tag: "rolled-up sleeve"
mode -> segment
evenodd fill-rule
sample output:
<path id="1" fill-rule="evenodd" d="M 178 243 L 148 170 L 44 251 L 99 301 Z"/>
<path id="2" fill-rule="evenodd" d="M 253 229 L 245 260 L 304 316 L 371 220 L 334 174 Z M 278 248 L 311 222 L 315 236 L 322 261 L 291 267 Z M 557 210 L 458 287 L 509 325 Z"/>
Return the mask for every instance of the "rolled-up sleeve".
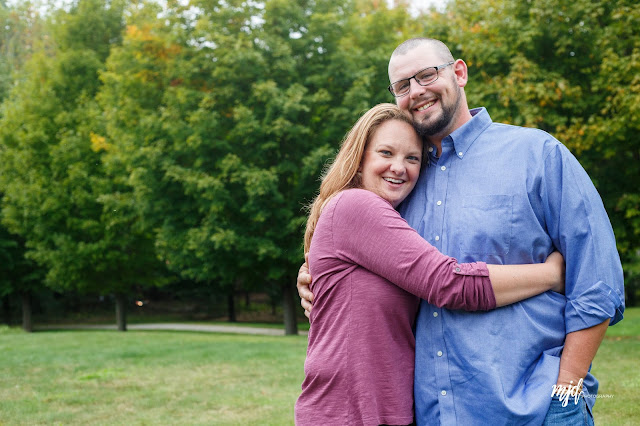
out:
<path id="1" fill-rule="evenodd" d="M 565 293 L 567 300 L 565 311 L 565 324 L 567 333 L 591 327 L 610 319 L 611 326 L 623 318 L 624 306 L 624 282 L 622 268 L 611 224 L 601 199 L 588 175 L 572 154 L 562 145 L 558 143 L 549 151 L 544 163 L 544 181 L 542 187 L 542 198 L 544 205 L 547 228 L 555 246 L 564 255 L 566 264 Z"/>

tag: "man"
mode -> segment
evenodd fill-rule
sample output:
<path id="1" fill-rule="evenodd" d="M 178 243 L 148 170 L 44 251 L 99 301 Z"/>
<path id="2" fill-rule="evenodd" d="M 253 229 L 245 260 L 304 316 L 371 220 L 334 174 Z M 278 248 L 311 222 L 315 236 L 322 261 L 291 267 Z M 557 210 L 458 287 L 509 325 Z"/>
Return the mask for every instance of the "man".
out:
<path id="1" fill-rule="evenodd" d="M 393 52 L 389 65 L 390 89 L 399 107 L 410 113 L 429 148 L 429 165 L 422 173 L 413 193 L 399 209 L 410 225 L 442 252 L 464 262 L 480 261 L 503 264 L 543 262 L 548 254 L 557 249 L 565 256 L 566 270 L 565 297 L 552 291 L 488 313 L 469 313 L 438 308 L 423 301 L 416 325 L 415 408 L 417 424 L 473 425 L 526 424 L 584 424 L 593 420 L 590 414 L 599 384 L 588 371 L 608 325 L 620 320 L 624 311 L 622 270 L 611 226 L 601 200 L 589 178 L 572 154 L 550 135 L 539 130 L 493 123 L 484 107 L 469 111 L 464 90 L 468 79 L 466 63 L 453 58 L 448 48 L 438 40 L 420 38 L 405 41 Z M 584 395 L 580 398 L 551 398 L 554 384 L 576 392 L 582 384 Z M 301 298 L 311 299 L 307 286 L 309 278 L 303 265 L 297 282 Z"/>

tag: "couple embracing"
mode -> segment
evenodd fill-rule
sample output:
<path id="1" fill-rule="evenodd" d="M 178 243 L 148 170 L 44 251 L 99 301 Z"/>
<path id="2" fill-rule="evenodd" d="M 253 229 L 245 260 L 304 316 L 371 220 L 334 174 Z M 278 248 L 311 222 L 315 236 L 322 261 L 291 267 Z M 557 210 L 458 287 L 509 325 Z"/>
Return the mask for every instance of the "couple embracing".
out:
<path id="1" fill-rule="evenodd" d="M 311 324 L 302 392 L 294 408 L 297 425 L 432 425 L 593 424 L 592 409 L 599 383 L 588 371 L 608 326 L 620 320 L 624 311 L 622 270 L 611 226 L 600 197 L 583 168 L 562 144 L 544 131 L 494 123 L 484 108 L 469 110 L 466 102 L 467 66 L 439 40 L 422 38 L 407 40 L 394 51 L 389 62 L 390 90 L 397 104 L 381 104 L 366 112 L 347 134 L 334 161 L 326 173 L 308 219 L 304 243 L 309 262 L 301 267 L 297 287 Z M 556 390 L 569 389 L 578 396 L 567 403 Z"/>

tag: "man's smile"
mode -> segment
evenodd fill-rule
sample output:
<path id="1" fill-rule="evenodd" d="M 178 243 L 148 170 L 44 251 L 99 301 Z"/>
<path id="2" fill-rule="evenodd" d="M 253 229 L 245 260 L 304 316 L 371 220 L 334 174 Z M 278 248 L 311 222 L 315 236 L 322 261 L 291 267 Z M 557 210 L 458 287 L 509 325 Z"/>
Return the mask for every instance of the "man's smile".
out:
<path id="1" fill-rule="evenodd" d="M 416 111 L 424 111 L 434 105 L 436 101 L 434 99 L 433 101 L 427 102 L 427 103 L 423 105 L 418 107 L 419 108 L 415 108 Z"/>

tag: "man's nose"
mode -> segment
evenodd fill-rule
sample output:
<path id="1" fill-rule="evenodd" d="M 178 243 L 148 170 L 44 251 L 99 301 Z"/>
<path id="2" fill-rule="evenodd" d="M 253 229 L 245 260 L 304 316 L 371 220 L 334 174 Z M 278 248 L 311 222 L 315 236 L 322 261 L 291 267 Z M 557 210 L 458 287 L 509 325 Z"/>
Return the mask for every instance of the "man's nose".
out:
<path id="1" fill-rule="evenodd" d="M 409 80 L 410 88 L 409 96 L 413 99 L 420 96 L 425 92 L 427 86 L 423 86 L 418 83 L 414 77 Z"/>

